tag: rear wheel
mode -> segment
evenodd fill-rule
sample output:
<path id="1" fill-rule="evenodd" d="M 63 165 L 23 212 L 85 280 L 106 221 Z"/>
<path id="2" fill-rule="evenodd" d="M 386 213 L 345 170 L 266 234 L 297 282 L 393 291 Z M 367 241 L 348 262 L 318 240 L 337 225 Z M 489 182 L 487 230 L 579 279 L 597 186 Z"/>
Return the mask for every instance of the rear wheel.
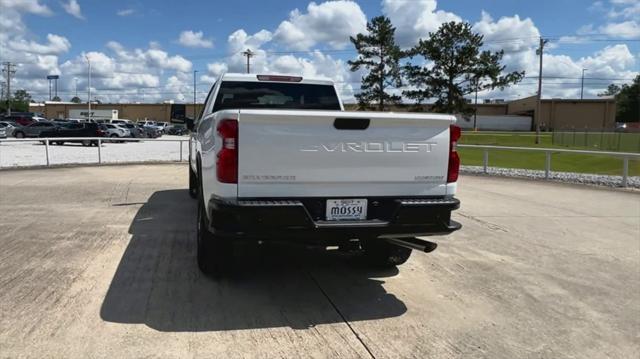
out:
<path id="1" fill-rule="evenodd" d="M 60 146 L 64 145 L 64 141 L 56 141 L 55 144 Z"/>
<path id="2" fill-rule="evenodd" d="M 82 143 L 82 145 L 86 147 L 91 146 L 91 141 L 89 140 L 84 140 L 80 143 Z"/>
<path id="3" fill-rule="evenodd" d="M 14 134 L 16 138 L 24 138 L 25 136 L 23 132 L 19 131 Z"/>
<path id="4" fill-rule="evenodd" d="M 411 254 L 412 250 L 408 248 L 398 246 L 387 242 L 381 239 L 372 239 L 361 242 L 361 244 L 364 250 L 364 255 L 367 262 L 372 265 L 382 267 L 391 267 L 403 264 L 408 260 Z"/>
<path id="5" fill-rule="evenodd" d="M 209 222 L 207 217 L 201 188 L 200 187 L 198 198 L 197 229 L 196 238 L 197 236 L 197 261 L 199 269 L 206 275 L 214 277 L 220 277 L 229 271 L 233 261 L 233 249 L 232 244 L 228 238 L 223 238 L 214 234 L 209 231 Z"/>

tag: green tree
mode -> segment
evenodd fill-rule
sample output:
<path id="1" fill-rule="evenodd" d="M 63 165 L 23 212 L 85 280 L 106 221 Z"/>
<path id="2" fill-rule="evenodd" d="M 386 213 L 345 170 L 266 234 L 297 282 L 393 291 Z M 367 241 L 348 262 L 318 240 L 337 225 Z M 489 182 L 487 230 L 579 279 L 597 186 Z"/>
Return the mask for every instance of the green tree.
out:
<path id="1" fill-rule="evenodd" d="M 52 100 L 52 101 L 59 102 L 61 101 L 61 98 L 58 96 L 54 96 Z"/>
<path id="2" fill-rule="evenodd" d="M 621 88 L 621 87 L 615 84 L 610 84 L 604 92 L 600 93 L 598 93 L 598 96 L 602 97 L 603 96 L 614 96 L 618 94 L 620 92 Z"/>
<path id="3" fill-rule="evenodd" d="M 616 121 L 621 122 L 636 122 L 640 121 L 640 76 L 638 74 L 631 84 L 623 84 L 619 92 L 616 96 Z"/>
<path id="4" fill-rule="evenodd" d="M 444 24 L 434 33 L 430 33 L 428 39 L 421 39 L 418 44 L 406 53 L 412 58 L 420 56 L 425 60 L 418 64 L 409 63 L 403 67 L 408 83 L 416 89 L 403 91 L 403 95 L 414 100 L 419 104 L 428 99 L 433 98 L 437 99 L 432 109 L 437 112 L 468 114 L 474 112 L 465 100 L 465 96 L 480 91 L 498 88 L 503 89 L 510 84 L 519 82 L 524 76 L 524 71 L 520 72 L 503 73 L 505 66 L 501 65 L 503 51 L 494 52 L 487 50 L 480 51 L 483 45 L 483 36 L 473 32 L 470 23 L 449 22 Z"/>
<path id="5" fill-rule="evenodd" d="M 32 100 L 31 96 L 26 90 L 20 89 L 15 91 L 11 99 L 11 111 L 16 112 L 25 112 L 29 111 L 29 104 Z M 7 103 L 6 100 L 3 104 L 2 112 L 5 112 L 7 108 L 6 107 Z"/>
<path id="6" fill-rule="evenodd" d="M 80 98 L 76 96 L 74 96 L 70 101 L 73 103 L 80 103 L 82 102 Z"/>
<path id="7" fill-rule="evenodd" d="M 403 57 L 403 53 L 395 43 L 394 35 L 395 29 L 388 18 L 383 16 L 377 16 L 367 23 L 367 34 L 358 34 L 350 39 L 358 53 L 358 57 L 354 60 L 349 60 L 350 70 L 354 72 L 364 68 L 369 73 L 361 79 L 361 92 L 355 95 L 361 109 L 369 108 L 374 102 L 379 111 L 384 110 L 386 104 L 395 104 L 401 101 L 401 96 L 390 94 L 386 90 L 391 87 L 397 87 L 402 85 L 399 61 Z"/>

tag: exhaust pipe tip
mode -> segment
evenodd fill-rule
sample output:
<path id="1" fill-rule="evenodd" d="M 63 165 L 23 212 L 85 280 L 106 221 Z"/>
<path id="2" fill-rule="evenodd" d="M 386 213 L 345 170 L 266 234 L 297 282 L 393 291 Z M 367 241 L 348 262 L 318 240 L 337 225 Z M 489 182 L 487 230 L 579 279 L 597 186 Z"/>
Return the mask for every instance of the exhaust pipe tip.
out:
<path id="1" fill-rule="evenodd" d="M 386 239 L 389 243 L 410 249 L 417 250 L 427 253 L 433 252 L 437 247 L 437 243 L 432 242 L 414 237 L 412 238 L 392 238 Z"/>

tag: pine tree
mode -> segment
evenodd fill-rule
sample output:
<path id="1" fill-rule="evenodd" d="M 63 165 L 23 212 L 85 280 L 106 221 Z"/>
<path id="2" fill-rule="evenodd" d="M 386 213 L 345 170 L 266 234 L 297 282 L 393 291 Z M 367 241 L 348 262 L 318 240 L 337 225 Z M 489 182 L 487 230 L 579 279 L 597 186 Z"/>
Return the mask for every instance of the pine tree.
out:
<path id="1" fill-rule="evenodd" d="M 355 95 L 362 110 L 368 108 L 375 103 L 378 111 L 383 111 L 386 104 L 398 104 L 402 98 L 398 95 L 390 94 L 386 90 L 391 87 L 398 87 L 402 85 L 400 67 L 399 62 L 403 55 L 402 51 L 395 43 L 394 35 L 395 29 L 388 18 L 383 16 L 377 16 L 367 23 L 367 34 L 359 34 L 355 37 L 349 37 L 358 52 L 358 58 L 348 61 L 351 71 L 355 72 L 362 68 L 368 71 L 367 75 L 362 78 L 361 92 Z"/>
<path id="2" fill-rule="evenodd" d="M 437 99 L 432 109 L 437 112 L 469 114 L 473 111 L 466 102 L 465 96 L 478 91 L 498 88 L 503 89 L 510 84 L 519 82 L 524 76 L 524 72 L 514 72 L 503 74 L 505 67 L 500 64 L 503 56 L 503 51 L 493 52 L 487 50 L 481 51 L 483 44 L 483 35 L 474 33 L 470 24 L 466 23 L 449 22 L 441 25 L 437 32 L 429 34 L 429 39 L 421 39 L 417 45 L 407 53 L 412 59 L 417 56 L 423 57 L 425 63 L 416 65 L 410 63 L 404 66 L 404 73 L 409 84 L 416 89 L 403 91 L 403 95 L 414 100 L 419 103 L 431 98 Z"/>

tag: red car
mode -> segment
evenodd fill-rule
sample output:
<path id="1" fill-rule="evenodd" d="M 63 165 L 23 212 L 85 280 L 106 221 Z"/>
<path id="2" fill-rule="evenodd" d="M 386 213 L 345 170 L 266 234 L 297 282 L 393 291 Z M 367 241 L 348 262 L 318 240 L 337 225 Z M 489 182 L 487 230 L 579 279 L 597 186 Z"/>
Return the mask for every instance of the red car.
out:
<path id="1" fill-rule="evenodd" d="M 38 121 L 34 119 L 32 114 L 19 113 L 15 113 L 9 116 L 4 116 L 3 121 L 6 121 L 15 123 L 21 126 L 27 126 L 32 123 L 36 122 Z"/>

